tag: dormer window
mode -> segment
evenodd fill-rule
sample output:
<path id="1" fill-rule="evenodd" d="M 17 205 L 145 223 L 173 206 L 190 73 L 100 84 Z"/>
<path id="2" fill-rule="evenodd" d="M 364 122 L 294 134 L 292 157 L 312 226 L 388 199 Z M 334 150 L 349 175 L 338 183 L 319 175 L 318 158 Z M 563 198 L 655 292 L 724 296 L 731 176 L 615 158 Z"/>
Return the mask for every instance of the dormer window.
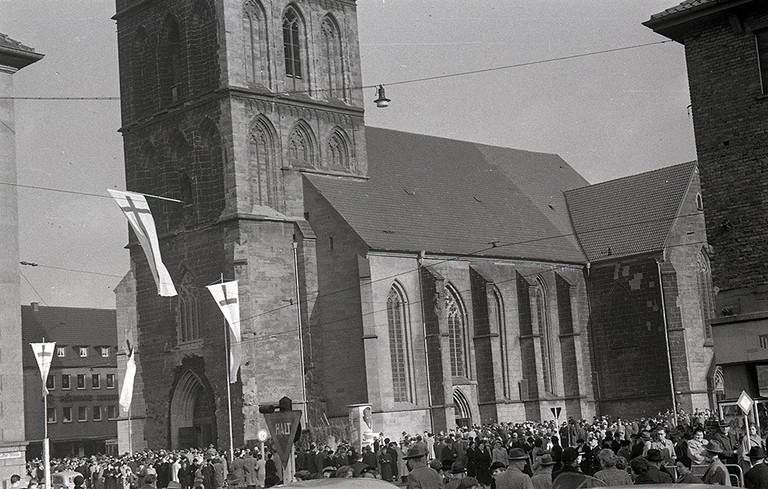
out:
<path id="1" fill-rule="evenodd" d="M 109 347 L 101 347 L 101 356 L 105 358 L 108 358 L 109 356 Z"/>
<path id="2" fill-rule="evenodd" d="M 81 358 L 85 358 L 88 357 L 88 348 L 86 347 L 79 347 L 79 355 Z"/>
<path id="3" fill-rule="evenodd" d="M 58 346 L 56 350 L 56 356 L 59 358 L 64 358 L 66 355 L 66 348 L 61 346 Z"/>

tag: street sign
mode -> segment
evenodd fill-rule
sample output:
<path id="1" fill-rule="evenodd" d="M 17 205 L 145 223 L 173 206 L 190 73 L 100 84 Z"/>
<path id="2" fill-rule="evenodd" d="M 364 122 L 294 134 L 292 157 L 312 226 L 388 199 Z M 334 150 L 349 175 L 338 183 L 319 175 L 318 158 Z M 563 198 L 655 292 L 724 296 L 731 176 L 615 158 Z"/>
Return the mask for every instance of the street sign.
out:
<path id="1" fill-rule="evenodd" d="M 267 431 L 268 430 L 260 429 L 257 434 L 257 438 L 259 442 L 264 442 L 268 439 L 269 435 Z"/>
<path id="2" fill-rule="evenodd" d="M 288 464 L 295 436 L 299 427 L 302 411 L 298 410 L 285 411 L 263 414 L 276 450 L 279 455 L 284 467 Z"/>
<path id="3" fill-rule="evenodd" d="M 742 391 L 740 396 L 737 402 L 737 404 L 745 415 L 749 414 L 753 407 L 755 401 L 744 391 Z"/>
<path id="4" fill-rule="evenodd" d="M 550 409 L 555 419 L 559 419 L 561 412 L 562 407 L 552 407 Z"/>

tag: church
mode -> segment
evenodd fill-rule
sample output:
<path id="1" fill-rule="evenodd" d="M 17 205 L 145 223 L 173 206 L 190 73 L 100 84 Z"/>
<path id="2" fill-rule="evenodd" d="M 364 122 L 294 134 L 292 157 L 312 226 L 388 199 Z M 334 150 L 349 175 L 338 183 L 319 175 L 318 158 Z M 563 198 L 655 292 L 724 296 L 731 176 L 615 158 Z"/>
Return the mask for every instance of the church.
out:
<path id="1" fill-rule="evenodd" d="M 714 308 L 698 168 L 692 161 L 592 186 L 559 156 L 365 126 L 355 0 L 117 0 L 122 127 L 128 190 L 178 199 L 181 203 L 151 199 L 163 258 L 179 293 L 177 297 L 158 297 L 150 269 L 133 233 L 128 244 L 132 267 L 117 289 L 118 344 L 136 344 L 137 373 L 132 411 L 119 422 L 120 439 L 131 439 L 131 449 L 230 444 L 230 431 L 235 446 L 253 442 L 264 423 L 258 407 L 289 396 L 309 426 L 346 421 L 350 404 L 369 404 L 375 431 L 388 435 L 499 421 L 586 418 L 596 415 L 641 416 L 669 408 L 708 408 L 714 403 L 712 335 L 707 322 Z M 238 377 L 227 383 L 225 322 L 205 286 L 225 279 L 239 282 L 243 358 Z"/>

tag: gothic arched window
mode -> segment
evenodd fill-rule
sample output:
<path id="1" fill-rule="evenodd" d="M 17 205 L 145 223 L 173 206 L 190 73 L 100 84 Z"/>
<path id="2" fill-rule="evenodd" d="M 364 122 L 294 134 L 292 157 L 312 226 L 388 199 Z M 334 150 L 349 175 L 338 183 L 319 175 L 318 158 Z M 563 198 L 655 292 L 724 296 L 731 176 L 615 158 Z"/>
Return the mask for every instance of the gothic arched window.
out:
<path id="1" fill-rule="evenodd" d="M 489 316 L 495 327 L 499 333 L 499 353 L 501 373 L 502 393 L 505 398 L 510 398 L 509 367 L 509 362 L 507 344 L 507 333 L 504 318 L 504 311 L 502 299 L 499 292 L 494 287 L 492 299 L 489 304 Z"/>
<path id="2" fill-rule="evenodd" d="M 290 164 L 295 167 L 314 167 L 314 141 L 310 130 L 306 123 L 300 121 L 294 128 L 289 138 L 288 147 L 288 153 Z"/>
<path id="3" fill-rule="evenodd" d="M 446 292 L 445 296 L 446 304 L 446 311 L 448 327 L 451 370 L 452 376 L 468 377 L 468 358 L 466 324 L 466 316 L 459 296 L 452 287 L 446 287 Z"/>
<path id="4" fill-rule="evenodd" d="M 334 97 L 342 100 L 346 100 L 346 93 L 344 79 L 344 68 L 341 37 L 338 25 L 332 17 L 326 16 L 322 23 L 321 30 L 323 36 L 322 49 L 322 59 L 328 97 Z"/>
<path id="5" fill-rule="evenodd" d="M 545 285 L 541 279 L 537 277 L 535 297 L 537 314 L 538 327 L 538 331 L 541 343 L 541 362 L 544 385 L 545 392 L 555 394 L 555 375 L 554 364 L 553 341 L 551 329 L 547 299 L 547 293 Z"/>
<path id="6" fill-rule="evenodd" d="M 278 209 L 280 204 L 279 195 L 279 188 L 278 165 L 275 144 L 274 130 L 266 119 L 260 118 L 252 127 L 249 143 L 250 163 L 252 175 L 252 187 L 258 204 Z"/>
<path id="7" fill-rule="evenodd" d="M 217 42 L 217 32 L 213 7 L 208 0 L 196 0 L 191 12 L 189 25 L 188 44 L 190 65 L 189 70 L 190 87 L 197 93 L 206 93 L 214 88 L 218 77 Z"/>
<path id="8" fill-rule="evenodd" d="M 189 342 L 200 338 L 199 290 L 195 285 L 190 273 L 185 273 L 181 281 L 178 292 L 177 322 L 179 329 L 179 342 Z"/>
<path id="9" fill-rule="evenodd" d="M 348 170 L 350 169 L 350 161 L 349 146 L 347 142 L 347 139 L 341 130 L 337 129 L 331 136 L 328 143 L 329 157 L 329 161 L 331 168 L 337 169 Z"/>
<path id="10" fill-rule="evenodd" d="M 150 98 L 149 96 L 151 75 L 150 64 L 153 58 L 151 55 L 149 47 L 149 39 L 145 29 L 140 28 L 135 35 L 131 49 L 131 71 L 133 98 L 132 102 L 134 110 L 135 118 L 140 118 L 147 115 L 148 107 Z"/>
<path id="11" fill-rule="evenodd" d="M 285 66 L 285 72 L 287 77 L 294 79 L 294 88 L 296 88 L 296 79 L 303 79 L 304 73 L 303 45 L 302 40 L 304 34 L 304 28 L 302 20 L 298 12 L 293 6 L 289 6 L 285 11 L 283 17 L 283 35 Z"/>
<path id="12" fill-rule="evenodd" d="M 176 102 L 182 97 L 184 74 L 184 59 L 183 40 L 181 36 L 181 30 L 176 19 L 170 15 L 166 17 L 163 30 L 161 50 L 161 57 L 159 65 L 161 68 L 161 74 L 160 78 L 162 99 L 165 105 Z"/>
<path id="13" fill-rule="evenodd" d="M 246 80 L 248 84 L 260 84 L 270 89 L 271 84 L 270 69 L 269 45 L 266 20 L 266 15 L 262 6 L 257 0 L 249 0 L 245 3 L 243 11 L 244 53 Z"/>
<path id="14" fill-rule="evenodd" d="M 703 326 L 705 340 L 712 341 L 712 330 L 709 321 L 714 315 L 714 302 L 712 280 L 709 260 L 706 254 L 702 250 L 697 257 L 697 282 Z"/>
<path id="15" fill-rule="evenodd" d="M 392 285 L 387 300 L 387 308 L 390 355 L 392 371 L 394 402 L 412 402 L 411 375 L 411 368 L 408 341 L 408 326 L 406 304 L 403 294 L 396 285 Z"/>

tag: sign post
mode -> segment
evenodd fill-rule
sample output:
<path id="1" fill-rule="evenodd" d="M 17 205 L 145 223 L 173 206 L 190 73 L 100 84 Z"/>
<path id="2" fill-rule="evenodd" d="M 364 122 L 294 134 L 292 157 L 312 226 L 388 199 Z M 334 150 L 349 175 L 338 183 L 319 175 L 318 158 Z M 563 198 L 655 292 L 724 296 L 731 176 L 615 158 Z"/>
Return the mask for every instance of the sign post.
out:
<path id="1" fill-rule="evenodd" d="M 46 383 L 52 361 L 55 342 L 50 342 L 46 343 L 43 337 L 43 343 L 29 343 L 32 348 L 40 370 L 42 382 L 42 392 L 44 407 L 43 411 L 44 431 L 43 450 L 45 478 L 45 489 L 51 489 L 50 451 L 47 423 L 47 399 L 48 391 Z"/>
<path id="2" fill-rule="evenodd" d="M 552 413 L 556 421 L 559 421 L 559 419 L 561 412 L 562 408 L 560 407 L 551 407 L 550 410 Z"/>
<path id="3" fill-rule="evenodd" d="M 747 439 L 749 439 L 749 425 L 748 414 L 752 411 L 755 401 L 744 391 L 742 391 L 738 400 L 737 404 L 742 411 L 744 415 L 745 424 L 745 428 Z"/>

